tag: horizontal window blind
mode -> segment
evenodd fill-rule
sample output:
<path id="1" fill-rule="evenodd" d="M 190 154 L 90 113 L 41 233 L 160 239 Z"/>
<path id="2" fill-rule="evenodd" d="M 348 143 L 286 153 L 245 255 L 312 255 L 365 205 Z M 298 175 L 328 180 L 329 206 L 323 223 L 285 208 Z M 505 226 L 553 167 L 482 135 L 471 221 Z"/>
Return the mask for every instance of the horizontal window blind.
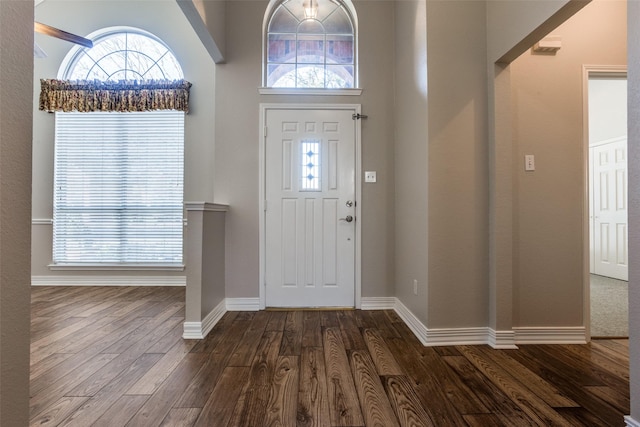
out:
<path id="1" fill-rule="evenodd" d="M 166 265 L 183 263 L 183 187 L 184 165 L 184 113 L 175 111 L 155 111 L 151 112 L 103 113 L 56 113 L 54 189 L 53 264 L 87 265 L 104 264 L 153 264 Z"/>

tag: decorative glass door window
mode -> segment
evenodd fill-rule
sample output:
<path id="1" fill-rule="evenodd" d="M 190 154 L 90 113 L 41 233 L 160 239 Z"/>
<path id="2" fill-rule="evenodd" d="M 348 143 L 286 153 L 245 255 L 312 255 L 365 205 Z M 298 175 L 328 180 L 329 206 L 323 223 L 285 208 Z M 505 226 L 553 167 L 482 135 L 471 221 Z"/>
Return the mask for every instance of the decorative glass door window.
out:
<path id="1" fill-rule="evenodd" d="M 301 189 L 304 191 L 321 191 L 321 177 L 320 152 L 321 140 L 315 139 L 305 139 L 301 141 Z"/>

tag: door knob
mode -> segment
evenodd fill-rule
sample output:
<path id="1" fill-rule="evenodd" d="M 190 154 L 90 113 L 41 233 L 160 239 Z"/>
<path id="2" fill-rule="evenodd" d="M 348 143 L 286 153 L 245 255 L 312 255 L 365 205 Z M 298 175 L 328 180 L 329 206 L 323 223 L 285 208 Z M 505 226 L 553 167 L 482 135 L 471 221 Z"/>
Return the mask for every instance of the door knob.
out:
<path id="1" fill-rule="evenodd" d="M 346 202 L 346 206 L 348 207 L 352 207 L 354 203 L 353 201 L 349 200 Z"/>
<path id="2" fill-rule="evenodd" d="M 353 221 L 353 216 L 349 215 L 347 215 L 346 218 L 342 218 L 338 219 L 341 221 L 345 221 L 349 223 Z"/>

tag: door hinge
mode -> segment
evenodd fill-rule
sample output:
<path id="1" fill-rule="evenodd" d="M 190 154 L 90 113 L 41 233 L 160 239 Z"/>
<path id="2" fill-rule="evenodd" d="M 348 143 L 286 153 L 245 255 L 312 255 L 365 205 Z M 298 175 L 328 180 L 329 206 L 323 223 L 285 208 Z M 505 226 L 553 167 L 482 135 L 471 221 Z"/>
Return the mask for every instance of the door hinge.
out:
<path id="1" fill-rule="evenodd" d="M 368 117 L 367 115 L 359 114 L 360 113 L 355 113 L 352 115 L 352 119 L 355 120 L 363 119 L 367 119 Z"/>
<path id="2" fill-rule="evenodd" d="M 268 131 L 268 129 L 265 125 L 264 130 L 264 137 L 267 137 Z"/>
<path id="3" fill-rule="evenodd" d="M 264 200 L 264 210 L 266 213 L 267 209 L 268 201 L 266 200 Z"/>

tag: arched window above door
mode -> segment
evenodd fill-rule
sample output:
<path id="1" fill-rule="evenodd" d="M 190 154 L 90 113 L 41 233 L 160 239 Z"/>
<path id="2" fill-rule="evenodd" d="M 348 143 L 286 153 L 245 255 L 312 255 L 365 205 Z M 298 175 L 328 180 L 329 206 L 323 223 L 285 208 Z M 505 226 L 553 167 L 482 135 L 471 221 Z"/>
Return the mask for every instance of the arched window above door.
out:
<path id="1" fill-rule="evenodd" d="M 351 4 L 341 0 L 280 0 L 272 2 L 265 18 L 264 51 L 264 86 L 272 88 L 290 88 L 341 89 L 357 87 L 357 30 L 355 12 Z"/>

